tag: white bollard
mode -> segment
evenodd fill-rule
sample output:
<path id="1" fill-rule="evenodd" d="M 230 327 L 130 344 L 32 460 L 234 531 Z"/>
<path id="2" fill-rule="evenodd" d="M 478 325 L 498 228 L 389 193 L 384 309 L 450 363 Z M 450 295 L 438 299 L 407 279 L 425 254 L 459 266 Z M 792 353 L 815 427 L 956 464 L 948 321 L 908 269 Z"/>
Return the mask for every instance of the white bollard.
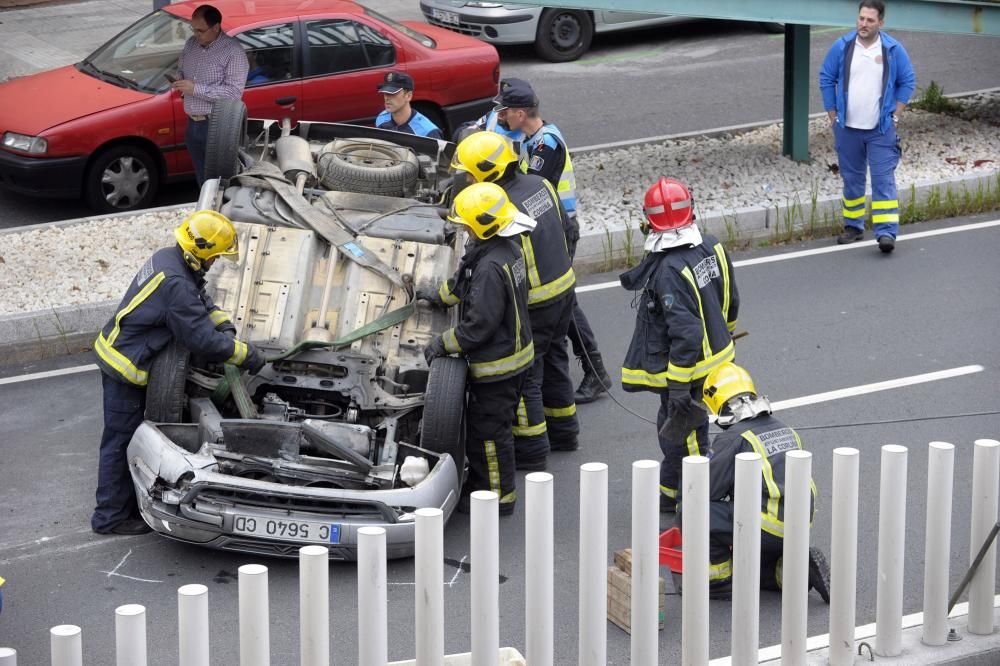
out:
<path id="1" fill-rule="evenodd" d="M 990 531 L 998 520 L 998 487 L 1000 483 L 1000 441 L 985 439 L 975 440 L 971 518 L 970 553 L 970 563 L 975 559 Z M 997 546 L 994 540 L 969 584 L 969 618 L 968 625 L 970 633 L 984 635 L 993 634 L 994 602 L 996 572 Z"/>
<path id="2" fill-rule="evenodd" d="M 266 566 L 257 564 L 249 564 L 238 567 L 240 666 L 270 666 L 269 623 L 268 570 Z"/>
<path id="3" fill-rule="evenodd" d="M 793 449 L 785 454 L 784 534 L 782 576 L 782 645 L 781 654 L 783 666 L 797 666 L 806 664 L 807 654 L 808 583 L 811 491 L 811 452 Z"/>
<path id="4" fill-rule="evenodd" d="M 80 627 L 73 625 L 58 625 L 50 629 L 51 666 L 82 666 L 83 662 L 82 655 L 82 631 Z"/>
<path id="5" fill-rule="evenodd" d="M 359 666 L 385 666 L 388 662 L 386 533 L 383 527 L 362 527 L 357 530 L 358 550 L 357 561 L 358 589 L 358 634 Z"/>
<path id="6" fill-rule="evenodd" d="M 901 652 L 906 502 L 907 448 L 899 445 L 886 445 L 882 447 L 880 485 L 879 529 L 876 599 L 876 632 L 875 651 L 879 656 L 890 657 L 898 656 Z"/>
<path id="7" fill-rule="evenodd" d="M 578 644 L 579 666 L 607 666 L 607 606 L 608 496 L 608 466 L 604 463 L 590 462 L 580 466 L 579 549 L 578 553 L 579 569 L 578 591 L 579 599 L 578 624 Z"/>
<path id="8" fill-rule="evenodd" d="M 471 566 L 471 663 L 477 666 L 499 666 L 499 507 L 497 493 L 482 490 L 471 493 L 471 527 L 470 544 Z"/>
<path id="9" fill-rule="evenodd" d="M 178 660 L 179 666 L 210 666 L 209 642 L 208 588 L 203 584 L 188 584 L 178 588 L 178 617 L 179 647 Z"/>
<path id="10" fill-rule="evenodd" d="M 949 582 L 951 546 L 950 540 L 953 487 L 954 445 L 943 442 L 930 442 L 928 449 L 928 465 L 926 503 L 924 588 L 922 643 L 939 647 L 947 642 L 948 628 Z"/>
<path id="11" fill-rule="evenodd" d="M 136 604 L 121 605 L 115 610 L 116 638 L 116 662 L 118 666 L 147 666 L 146 616 L 146 610 L 144 606 Z"/>
<path id="12" fill-rule="evenodd" d="M 709 458 L 702 456 L 690 456 L 683 459 L 681 500 L 683 532 L 682 541 L 682 660 L 683 666 L 698 666 L 709 662 L 709 602 L 708 597 L 710 552 L 709 547 Z"/>
<path id="13" fill-rule="evenodd" d="M 443 547 L 443 511 L 436 508 L 421 508 L 416 510 L 415 592 L 416 666 L 444 666 L 444 612 Z"/>
<path id="14" fill-rule="evenodd" d="M 758 665 L 759 635 L 760 558 L 762 490 L 762 460 L 760 454 L 746 452 L 737 454 L 735 463 L 733 576 L 732 581 L 731 662 L 734 666 Z"/>
<path id="15" fill-rule="evenodd" d="M 632 463 L 632 532 L 631 611 L 631 665 L 636 666 L 655 666 L 658 662 L 658 632 L 659 558 L 658 541 L 659 519 L 659 463 L 651 460 L 641 460 Z"/>
<path id="16" fill-rule="evenodd" d="M 859 489 L 859 452 L 856 448 L 842 447 L 833 450 L 831 540 L 830 641 L 829 662 L 831 666 L 850 666 L 854 664 L 854 646 L 856 603 L 857 549 Z"/>
<path id="17" fill-rule="evenodd" d="M 329 638 L 329 552 L 327 547 L 316 545 L 310 545 L 299 548 L 300 631 L 300 666 L 329 666 L 330 661 Z"/>
<path id="18" fill-rule="evenodd" d="M 554 645 L 554 535 L 553 496 L 553 475 L 543 472 L 526 474 L 525 569 L 526 638 L 526 662 L 536 666 L 552 666 Z"/>
<path id="19" fill-rule="evenodd" d="M 15 649 L 6 647 L 0 647 L 0 666 L 17 666 L 17 653 Z"/>

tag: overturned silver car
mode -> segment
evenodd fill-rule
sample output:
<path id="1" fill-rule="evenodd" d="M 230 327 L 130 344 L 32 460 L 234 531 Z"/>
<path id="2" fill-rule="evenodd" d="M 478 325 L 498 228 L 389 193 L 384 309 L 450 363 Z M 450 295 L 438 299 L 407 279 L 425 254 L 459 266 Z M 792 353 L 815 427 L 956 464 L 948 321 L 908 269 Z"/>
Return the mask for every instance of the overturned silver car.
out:
<path id="1" fill-rule="evenodd" d="M 207 364 L 175 344 L 162 351 L 150 371 L 146 419 L 129 446 L 128 457 L 143 519 L 163 536 L 216 548 L 276 556 L 295 556 L 303 544 L 325 544 L 332 559 L 355 559 L 357 529 L 368 525 L 386 528 L 388 557 L 413 555 L 416 508 L 439 507 L 447 520 L 457 503 L 464 474 L 465 361 L 441 357 L 428 369 L 421 351 L 431 337 L 451 326 L 453 313 L 415 306 L 414 289 L 444 281 L 457 269 L 465 236 L 442 217 L 449 189 L 448 166 L 454 146 L 448 142 L 355 126 L 301 122 L 295 129 L 269 121 L 246 121 L 242 103 L 213 110 L 207 172 L 199 207 L 218 209 L 237 224 L 241 263 L 215 266 L 209 274 L 209 296 L 232 317 L 240 337 L 263 350 L 270 363 L 255 377 L 240 376 L 233 367 Z"/>

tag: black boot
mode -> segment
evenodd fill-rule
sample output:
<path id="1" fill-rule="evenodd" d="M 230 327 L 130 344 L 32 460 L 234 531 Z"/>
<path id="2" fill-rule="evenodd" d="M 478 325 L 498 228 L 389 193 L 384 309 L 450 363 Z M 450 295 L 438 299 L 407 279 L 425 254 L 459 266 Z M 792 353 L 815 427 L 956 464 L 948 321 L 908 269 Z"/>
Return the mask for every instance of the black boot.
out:
<path id="1" fill-rule="evenodd" d="M 611 379 L 604 367 L 600 353 L 595 350 L 588 353 L 581 358 L 585 371 L 584 377 L 574 395 L 575 404 L 583 404 L 593 402 L 603 393 L 607 392 L 611 385 Z M 588 356 L 590 363 L 587 362 Z"/>

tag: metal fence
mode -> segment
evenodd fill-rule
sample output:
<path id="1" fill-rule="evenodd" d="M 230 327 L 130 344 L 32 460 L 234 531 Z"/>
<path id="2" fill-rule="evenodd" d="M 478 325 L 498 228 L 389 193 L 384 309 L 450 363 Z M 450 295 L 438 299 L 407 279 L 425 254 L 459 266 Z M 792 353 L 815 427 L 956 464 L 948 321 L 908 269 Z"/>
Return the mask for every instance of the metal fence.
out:
<path id="1" fill-rule="evenodd" d="M 499 508 L 496 494 L 480 490 L 471 497 L 471 652 L 444 656 L 443 513 L 437 509 L 417 510 L 414 608 L 416 659 L 394 665 L 443 666 L 451 664 L 552 666 L 554 609 L 553 477 L 546 472 L 526 475 L 525 617 L 525 655 L 499 645 Z M 580 467 L 579 612 L 578 663 L 582 666 L 604 666 L 607 662 L 608 466 L 589 462 Z M 632 464 L 631 663 L 638 666 L 658 664 L 659 463 L 643 459 Z M 683 463 L 682 664 L 701 666 L 709 662 L 709 458 L 688 456 Z M 882 448 L 879 518 L 875 653 L 888 657 L 901 654 L 907 460 L 907 448 L 889 444 Z M 731 664 L 758 664 L 761 458 L 755 453 L 737 455 L 734 503 L 738 530 L 734 530 Z M 851 447 L 834 450 L 829 661 L 834 666 L 854 663 L 855 606 L 858 520 L 859 452 Z M 810 484 L 812 453 L 797 450 L 786 453 L 781 660 L 786 665 L 806 664 Z M 922 642 L 933 647 L 946 644 L 947 616 L 960 591 L 948 599 L 954 445 L 931 441 L 929 447 Z M 973 464 L 970 558 L 979 562 L 968 579 L 970 633 L 993 634 L 997 520 L 1000 489 L 1000 440 L 976 440 Z M 358 531 L 358 662 L 363 666 L 388 665 L 386 531 L 370 526 Z M 330 665 L 329 586 L 327 548 L 307 545 L 300 550 L 300 665 Z M 270 666 L 267 566 L 248 564 L 239 568 L 239 657 L 241 666 Z M 178 663 L 184 666 L 209 666 L 208 588 L 195 584 L 178 588 Z M 117 666 L 147 665 L 145 607 L 132 604 L 115 609 Z M 59 625 L 51 629 L 51 666 L 83 666 L 82 631 L 75 625 Z M 16 650 L 0 647 L 0 666 L 17 666 Z"/>

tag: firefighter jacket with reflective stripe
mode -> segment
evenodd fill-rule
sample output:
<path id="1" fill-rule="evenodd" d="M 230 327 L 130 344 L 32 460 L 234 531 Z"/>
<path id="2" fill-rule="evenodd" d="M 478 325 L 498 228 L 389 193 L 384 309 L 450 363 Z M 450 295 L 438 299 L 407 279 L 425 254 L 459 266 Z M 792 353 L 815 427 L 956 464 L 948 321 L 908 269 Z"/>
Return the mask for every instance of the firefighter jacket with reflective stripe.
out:
<path id="1" fill-rule="evenodd" d="M 468 361 L 471 381 L 478 382 L 499 381 L 528 370 L 534 361 L 534 350 L 527 308 L 528 295 L 525 261 L 515 239 L 497 236 L 485 241 L 470 241 L 457 272 L 440 290 L 440 295 L 447 296 L 446 303 L 460 303 L 459 323 L 443 333 L 442 338 L 447 352 L 464 354 Z"/>
<path id="2" fill-rule="evenodd" d="M 233 326 L 227 315 L 216 306 L 204 290 L 204 281 L 200 271 L 197 275 L 184 261 L 181 249 L 176 246 L 161 249 L 152 255 L 135 276 L 115 314 L 102 330 L 95 342 L 95 350 L 101 370 L 117 380 L 144 387 L 148 381 L 148 371 L 154 357 L 175 337 L 188 349 L 212 361 L 223 361 L 239 365 L 247 358 L 247 345 L 220 331 Z"/>
<path id="3" fill-rule="evenodd" d="M 783 539 L 784 528 L 785 453 L 802 448 L 801 440 L 795 431 L 767 413 L 732 425 L 714 438 L 710 450 L 710 501 L 733 501 L 735 490 L 735 460 L 737 454 L 745 452 L 759 453 L 762 460 L 762 482 L 761 529 Z M 815 510 L 817 490 L 814 482 L 810 480 L 811 497 L 810 524 Z"/>
<path id="4" fill-rule="evenodd" d="M 528 302 L 531 308 L 540 307 L 571 296 L 576 281 L 567 240 L 568 235 L 573 231 L 575 223 L 570 220 L 553 188 L 545 179 L 538 176 L 515 171 L 499 181 L 511 201 L 520 211 L 536 220 L 537 226 L 528 234 L 520 234 L 520 241 L 525 260 L 529 285 Z"/>
<path id="5" fill-rule="evenodd" d="M 553 124 L 545 122 L 536 133 L 521 143 L 521 163 L 526 164 L 528 173 L 536 174 L 545 178 L 555 187 L 567 213 L 572 217 L 576 215 L 577 203 L 575 175 L 568 146 L 559 129 Z"/>
<path id="6" fill-rule="evenodd" d="M 703 378 L 715 367 L 734 358 L 735 354 L 731 334 L 736 324 L 739 301 L 731 262 L 719 241 L 704 232 L 702 245 L 676 247 L 646 255 L 641 264 L 620 276 L 621 285 L 629 291 L 639 291 L 635 329 L 622 369 L 622 384 L 625 391 L 665 391 L 669 382 L 689 383 Z"/>

